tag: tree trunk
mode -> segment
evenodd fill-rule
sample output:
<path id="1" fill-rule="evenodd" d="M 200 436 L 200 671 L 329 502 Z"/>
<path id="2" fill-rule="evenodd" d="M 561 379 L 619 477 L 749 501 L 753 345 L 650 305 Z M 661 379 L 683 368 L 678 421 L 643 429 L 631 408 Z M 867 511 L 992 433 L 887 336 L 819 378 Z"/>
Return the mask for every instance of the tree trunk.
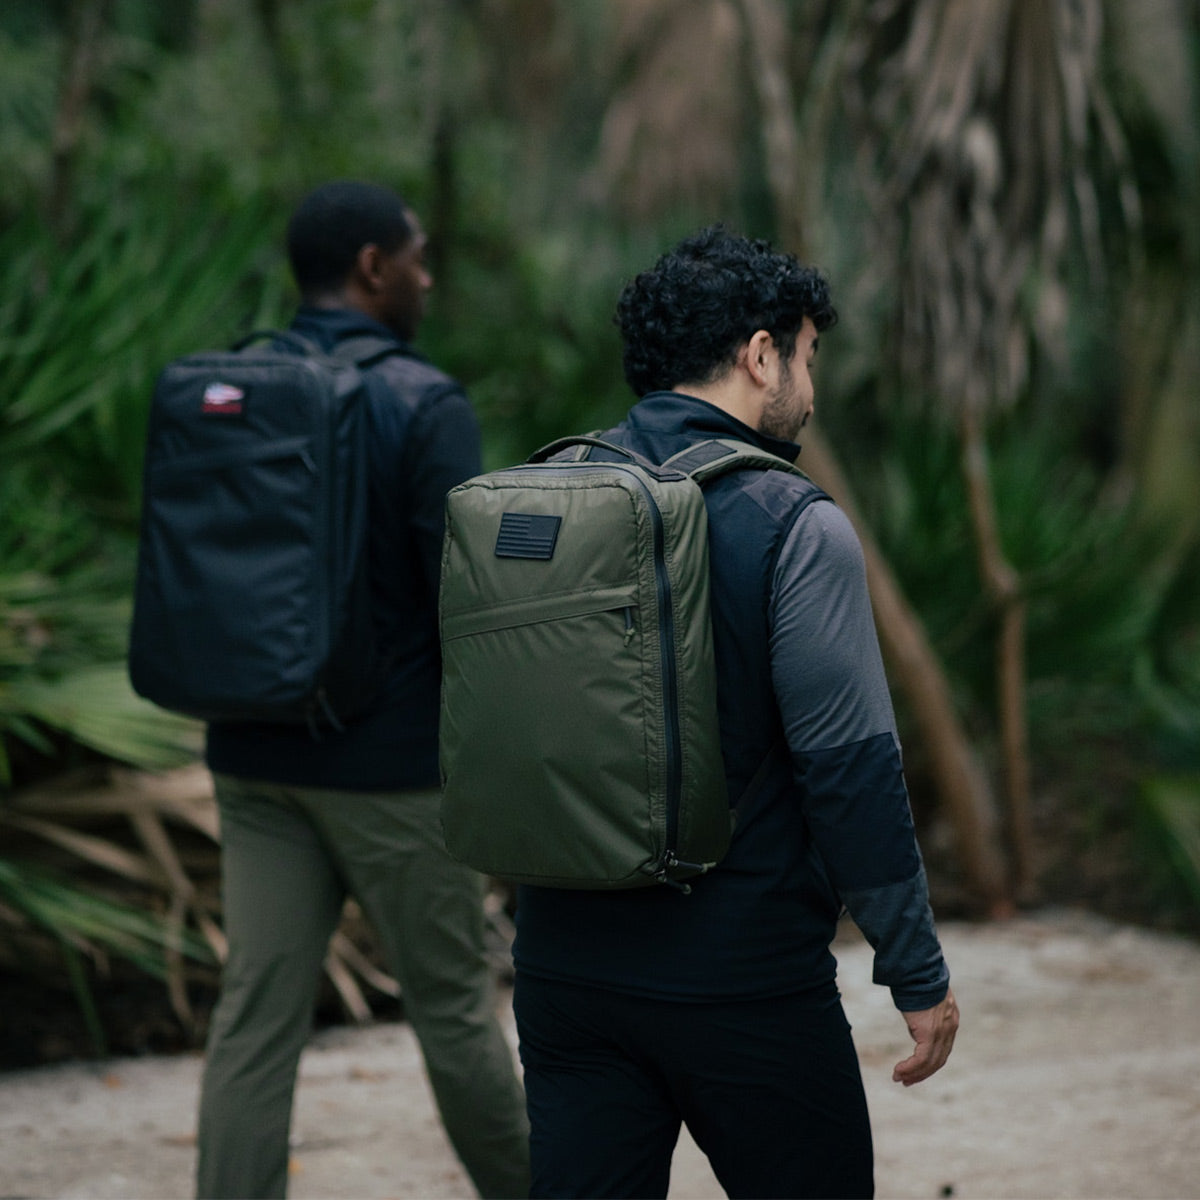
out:
<path id="1" fill-rule="evenodd" d="M 1019 575 L 1004 557 L 998 530 L 981 418 L 973 405 L 965 404 L 961 423 L 962 461 L 981 578 L 997 613 L 999 624 L 996 648 L 997 712 L 1001 736 L 1013 893 L 1019 896 L 1029 885 L 1031 877 L 1032 837 L 1030 818 L 1030 771 L 1027 731 L 1025 644 L 1026 606 Z"/>
<path id="2" fill-rule="evenodd" d="M 859 513 L 845 477 L 831 450 L 813 429 L 805 432 L 805 449 L 801 461 L 806 472 L 832 495 L 854 525 L 863 549 L 875 617 L 883 649 L 897 683 L 908 698 L 913 717 L 930 762 L 935 786 L 955 833 L 957 850 L 968 884 L 986 913 L 995 918 L 1010 916 L 1014 906 L 1000 845 L 999 824 L 991 788 L 956 714 L 947 679 L 919 619 L 906 600 L 892 572 Z"/>
<path id="3" fill-rule="evenodd" d="M 999 917 L 1012 913 L 1012 897 L 1004 863 L 992 790 L 955 712 L 949 685 L 921 624 L 856 508 L 850 489 L 832 451 L 815 431 L 807 432 L 803 467 L 834 497 L 855 526 L 862 545 L 880 640 L 901 688 L 907 693 L 920 734 L 929 756 L 937 790 L 954 830 L 958 853 L 971 890 L 989 915 Z M 802 159 L 794 115 L 794 96 L 785 66 L 783 13 L 775 0 L 741 0 L 753 77 L 757 81 L 776 227 L 781 241 L 789 250 L 802 251 L 803 218 L 798 173 Z"/>
<path id="4" fill-rule="evenodd" d="M 88 104 L 100 56 L 109 0 L 73 0 L 67 12 L 62 72 L 52 137 L 52 169 L 47 205 L 48 223 L 58 241 L 65 241 L 68 234 L 69 217 L 74 188 L 74 169 Z"/>

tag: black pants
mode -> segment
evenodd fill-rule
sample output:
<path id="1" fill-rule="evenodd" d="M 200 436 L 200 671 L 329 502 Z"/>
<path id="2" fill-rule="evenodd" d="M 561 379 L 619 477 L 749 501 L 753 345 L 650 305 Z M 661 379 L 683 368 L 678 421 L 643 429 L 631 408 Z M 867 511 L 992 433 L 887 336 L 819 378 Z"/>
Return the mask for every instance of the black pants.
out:
<path id="1" fill-rule="evenodd" d="M 659 1001 L 518 975 L 514 999 L 532 1134 L 533 1197 L 666 1197 L 673 1151 L 683 1121 L 730 1197 L 870 1197 L 873 1193 L 873 1154 L 866 1100 L 848 1023 L 836 997 L 818 1002 L 805 996 L 700 1004 Z"/>

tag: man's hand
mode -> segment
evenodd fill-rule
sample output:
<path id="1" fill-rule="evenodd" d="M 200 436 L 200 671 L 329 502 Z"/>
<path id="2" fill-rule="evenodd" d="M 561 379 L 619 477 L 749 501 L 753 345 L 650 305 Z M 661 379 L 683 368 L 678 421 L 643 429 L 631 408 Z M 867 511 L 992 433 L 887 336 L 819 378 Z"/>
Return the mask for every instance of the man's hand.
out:
<path id="1" fill-rule="evenodd" d="M 952 992 L 948 990 L 943 1002 L 930 1009 L 903 1013 L 910 1033 L 917 1047 L 909 1058 L 897 1064 L 893 1073 L 893 1080 L 907 1087 L 927 1079 L 944 1065 L 952 1049 L 959 1024 L 959 1010 Z"/>

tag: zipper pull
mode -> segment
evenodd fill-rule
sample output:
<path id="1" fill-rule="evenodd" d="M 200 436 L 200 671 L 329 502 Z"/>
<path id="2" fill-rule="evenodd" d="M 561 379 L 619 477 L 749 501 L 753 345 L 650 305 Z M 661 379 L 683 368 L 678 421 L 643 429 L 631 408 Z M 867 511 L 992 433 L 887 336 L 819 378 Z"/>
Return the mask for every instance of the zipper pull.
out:
<path id="1" fill-rule="evenodd" d="M 691 895 L 692 887 L 687 883 L 674 878 L 668 873 L 679 866 L 688 867 L 693 864 L 682 863 L 673 852 L 669 851 L 664 854 L 654 875 L 657 882 L 664 884 L 678 891 L 684 895 Z"/>
<path id="2" fill-rule="evenodd" d="M 635 633 L 635 627 L 633 615 L 633 607 L 627 606 L 623 609 L 625 621 L 624 644 L 627 647 L 630 643 Z"/>
<path id="3" fill-rule="evenodd" d="M 694 863 L 681 860 L 676 857 L 672 856 L 668 864 L 670 869 L 681 868 L 688 870 L 695 874 L 706 874 L 716 863 Z"/>

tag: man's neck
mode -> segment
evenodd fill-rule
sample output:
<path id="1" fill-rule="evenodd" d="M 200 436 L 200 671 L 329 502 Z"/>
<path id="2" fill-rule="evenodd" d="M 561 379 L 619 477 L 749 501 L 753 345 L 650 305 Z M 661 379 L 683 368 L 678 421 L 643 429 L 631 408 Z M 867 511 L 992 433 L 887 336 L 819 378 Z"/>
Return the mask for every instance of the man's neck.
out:
<path id="1" fill-rule="evenodd" d="M 670 390 L 678 393 L 698 398 L 724 411 L 752 429 L 757 429 L 760 413 L 753 394 L 748 394 L 746 389 L 738 387 L 735 379 L 727 377 L 717 382 L 705 384 L 680 384 Z"/>

